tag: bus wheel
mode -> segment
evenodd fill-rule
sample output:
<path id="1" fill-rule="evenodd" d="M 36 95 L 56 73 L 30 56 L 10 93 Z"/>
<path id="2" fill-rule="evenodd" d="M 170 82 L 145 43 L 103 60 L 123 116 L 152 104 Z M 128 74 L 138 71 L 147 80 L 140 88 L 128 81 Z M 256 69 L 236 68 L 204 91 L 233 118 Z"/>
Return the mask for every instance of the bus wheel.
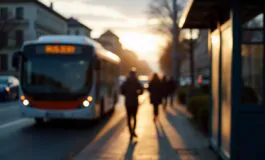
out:
<path id="1" fill-rule="evenodd" d="M 100 105 L 100 117 L 103 118 L 104 114 L 104 107 L 105 109 L 104 102 L 104 98 L 101 98 Z"/>
<path id="2" fill-rule="evenodd" d="M 43 125 L 44 123 L 44 119 L 42 118 L 35 118 L 35 121 L 36 125 Z"/>

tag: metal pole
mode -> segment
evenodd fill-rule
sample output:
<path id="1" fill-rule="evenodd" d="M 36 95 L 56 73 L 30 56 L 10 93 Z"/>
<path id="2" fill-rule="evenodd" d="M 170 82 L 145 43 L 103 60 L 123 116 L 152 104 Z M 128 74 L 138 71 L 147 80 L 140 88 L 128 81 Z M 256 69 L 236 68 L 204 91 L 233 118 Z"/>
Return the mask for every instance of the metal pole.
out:
<path id="1" fill-rule="evenodd" d="M 193 45 L 193 40 L 192 33 L 192 29 L 190 29 L 190 72 L 191 82 L 192 88 L 194 86 L 194 82 L 195 80 L 194 75 L 195 77 L 194 68 L 194 60 Z"/>
<path id="2" fill-rule="evenodd" d="M 178 71 L 178 67 L 177 62 L 178 64 L 177 49 L 177 23 L 176 25 L 177 17 L 177 0 L 172 0 L 173 9 L 172 18 L 173 25 L 172 32 L 172 75 L 174 78 L 178 86 L 179 78 Z"/>

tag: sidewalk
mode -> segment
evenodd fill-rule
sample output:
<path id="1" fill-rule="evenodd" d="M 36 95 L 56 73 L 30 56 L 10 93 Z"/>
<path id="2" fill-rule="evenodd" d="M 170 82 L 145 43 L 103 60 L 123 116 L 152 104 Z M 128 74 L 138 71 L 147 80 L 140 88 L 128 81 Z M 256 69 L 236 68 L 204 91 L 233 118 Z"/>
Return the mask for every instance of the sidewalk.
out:
<path id="1" fill-rule="evenodd" d="M 207 148 L 208 146 L 207 139 L 199 133 L 192 127 L 187 118 L 190 115 L 180 106 L 173 108 L 168 107 L 167 111 L 163 111 L 162 106 L 160 109 L 160 121 L 155 124 L 153 121 L 153 111 L 148 99 L 140 108 L 138 114 L 138 122 L 136 132 L 138 135 L 137 139 L 130 143 L 128 129 L 126 125 L 126 120 L 124 119 L 121 127 L 117 128 L 115 132 L 110 135 L 107 134 L 102 136 L 96 141 L 90 144 L 74 158 L 77 160 L 129 160 L 133 159 L 138 160 L 196 160 L 217 160 L 217 157 Z"/>

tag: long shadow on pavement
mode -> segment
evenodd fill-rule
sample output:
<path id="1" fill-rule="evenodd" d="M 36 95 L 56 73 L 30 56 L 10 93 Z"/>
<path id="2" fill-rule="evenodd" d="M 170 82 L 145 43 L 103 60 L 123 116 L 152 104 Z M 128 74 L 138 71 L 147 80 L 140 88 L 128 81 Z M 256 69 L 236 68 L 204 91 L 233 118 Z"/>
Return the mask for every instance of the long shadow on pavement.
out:
<path id="1" fill-rule="evenodd" d="M 168 160 L 173 159 L 175 160 L 179 158 L 177 157 L 172 157 L 174 150 L 173 152 L 172 147 L 170 143 L 169 139 L 168 139 L 163 127 L 163 126 L 159 120 L 155 125 L 157 134 L 157 137 L 159 149 L 159 159 L 162 160 Z"/>
<path id="2" fill-rule="evenodd" d="M 190 140 L 192 139 L 191 138 L 197 137 L 194 139 L 205 138 L 194 128 L 193 127 L 189 120 L 190 117 L 189 116 L 186 112 L 179 108 L 173 107 L 175 108 L 171 108 L 178 114 L 174 115 L 173 115 L 168 112 L 166 112 L 166 117 L 168 122 L 170 123 L 172 127 L 174 127 L 177 132 L 181 137 L 186 144 L 187 148 L 189 146 L 193 146 L 194 142 Z"/>
<path id="3" fill-rule="evenodd" d="M 183 148 L 177 149 L 179 154 L 183 153 L 183 155 L 192 155 L 198 159 L 203 160 L 214 160 L 217 158 L 208 148 L 208 143 L 207 138 L 202 135 L 198 130 L 194 128 L 189 120 L 190 117 L 191 119 L 191 115 L 187 112 L 186 113 L 185 108 L 182 108 L 178 106 L 178 107 L 171 108 L 178 114 L 174 115 L 167 112 L 166 113 L 166 118 L 169 123 L 176 131 L 184 142 L 185 148 Z M 206 156 L 209 155 L 208 158 L 202 157 L 204 156 L 208 157 Z"/>
<path id="4" fill-rule="evenodd" d="M 137 141 L 130 141 L 128 146 L 127 151 L 124 157 L 125 160 L 133 160 L 133 156 L 134 150 L 137 144 Z"/>

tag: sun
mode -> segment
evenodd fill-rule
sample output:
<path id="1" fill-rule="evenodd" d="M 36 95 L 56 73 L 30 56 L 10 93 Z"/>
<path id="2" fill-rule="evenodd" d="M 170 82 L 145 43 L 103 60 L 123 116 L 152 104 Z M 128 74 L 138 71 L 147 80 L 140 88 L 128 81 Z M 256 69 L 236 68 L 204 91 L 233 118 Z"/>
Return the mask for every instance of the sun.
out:
<path id="1" fill-rule="evenodd" d="M 148 61 L 150 59 L 157 59 L 158 54 L 161 47 L 161 41 L 162 41 L 161 37 L 144 32 L 121 32 L 119 35 L 121 43 L 122 43 L 123 47 L 131 50 L 135 52 L 137 55 L 139 59 L 143 59 Z"/>

